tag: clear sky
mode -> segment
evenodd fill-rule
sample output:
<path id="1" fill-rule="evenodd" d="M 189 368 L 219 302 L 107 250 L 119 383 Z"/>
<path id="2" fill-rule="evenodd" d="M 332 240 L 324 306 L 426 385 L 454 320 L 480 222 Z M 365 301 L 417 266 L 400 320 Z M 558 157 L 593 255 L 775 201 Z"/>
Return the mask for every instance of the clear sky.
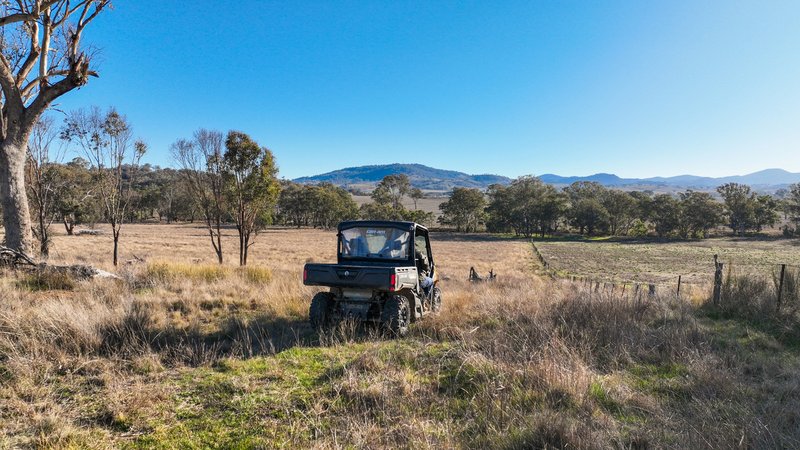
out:
<path id="1" fill-rule="evenodd" d="M 59 100 L 61 110 L 87 105 L 114 106 L 129 117 L 139 135 L 152 145 L 146 162 L 170 166 L 169 144 L 201 127 L 244 131 L 275 152 L 283 177 L 292 178 L 358 165 L 411 162 L 472 173 L 585 175 L 606 171 L 627 177 L 669 176 L 688 173 L 711 176 L 742 174 L 775 166 L 800 173 L 800 1 L 493 1 L 194 1 L 116 0 L 114 9 L 93 22 L 85 37 L 100 49 L 99 79 Z"/>

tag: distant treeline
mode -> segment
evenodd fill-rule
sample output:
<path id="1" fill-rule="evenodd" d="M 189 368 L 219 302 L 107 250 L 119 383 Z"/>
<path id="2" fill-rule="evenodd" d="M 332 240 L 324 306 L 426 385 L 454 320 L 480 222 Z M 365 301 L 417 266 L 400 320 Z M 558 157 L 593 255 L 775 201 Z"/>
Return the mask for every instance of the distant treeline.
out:
<path id="1" fill-rule="evenodd" d="M 272 152 L 242 132 L 232 130 L 226 133 L 199 128 L 190 138 L 179 139 L 169 148 L 177 169 L 159 167 L 140 163 L 148 146 L 141 140 L 134 140 L 131 126 L 126 117 L 112 108 L 105 111 L 92 107 L 69 112 L 61 125 L 48 115 L 37 122 L 29 143 L 25 177 L 27 196 L 30 200 L 33 235 L 38 239 L 41 256 L 48 256 L 51 240 L 50 228 L 55 221 L 62 222 L 67 234 L 74 234 L 77 225 L 102 222 L 110 225 L 113 238 L 113 263 L 117 264 L 121 228 L 124 223 L 154 221 L 199 221 L 205 226 L 219 262 L 223 262 L 223 228 L 234 226 L 239 238 L 239 263 L 245 266 L 249 249 L 260 230 L 271 224 L 330 228 L 344 220 L 362 218 L 407 220 L 428 223 L 433 221 L 433 213 L 417 210 L 416 203 L 423 195 L 419 189 L 412 189 L 406 176 L 387 176 L 372 192 L 373 201 L 359 206 L 348 191 L 332 184 L 302 185 L 279 179 L 277 165 Z M 83 156 L 63 164 L 60 157 L 66 147 Z M 406 196 L 415 202 L 413 210 L 406 209 L 400 202 Z M 64 143 L 59 152 L 54 149 L 58 140 Z"/>
<path id="2" fill-rule="evenodd" d="M 449 199 L 442 204 L 438 224 L 468 232 L 483 231 L 514 234 L 527 237 L 562 232 L 570 232 L 588 235 L 643 236 L 650 234 L 663 237 L 704 238 L 716 227 L 727 226 L 736 234 L 755 232 L 774 226 L 784 217 L 790 223 L 783 228 L 786 235 L 794 235 L 800 228 L 800 186 L 795 185 L 774 195 L 758 194 L 745 185 L 731 183 L 718 187 L 719 200 L 709 192 L 686 191 L 675 195 L 638 191 L 629 192 L 607 188 L 595 182 L 577 182 L 561 190 L 536 178 L 527 176 L 516 179 L 509 185 L 493 185 L 485 192 L 471 188 L 455 188 Z M 347 190 L 329 183 L 306 185 L 282 180 L 277 201 L 262 219 L 268 224 L 329 228 L 344 220 L 362 219 L 408 220 L 435 226 L 433 213 L 415 209 L 406 209 L 401 202 L 407 197 L 416 202 L 424 193 L 411 187 L 405 175 L 389 175 L 371 193 L 372 201 L 359 206 Z M 169 223 L 175 221 L 193 222 L 204 219 L 202 200 L 193 195 L 186 169 L 162 168 L 146 164 L 136 167 L 122 165 L 123 179 L 132 178 L 130 205 L 124 219 L 128 222 L 160 221 Z M 45 174 L 54 181 L 49 184 L 51 211 L 47 212 L 63 224 L 67 233 L 72 234 L 76 225 L 108 221 L 101 200 L 97 194 L 92 167 L 86 159 L 76 158 L 65 164 L 49 163 Z M 232 217 L 223 215 L 222 222 L 233 222 Z M 33 209 L 37 208 L 36 195 L 32 195 Z"/>
<path id="3" fill-rule="evenodd" d="M 329 183 L 306 185 L 284 180 L 279 180 L 280 190 L 277 200 L 264 211 L 259 220 L 263 225 L 330 228 L 335 227 L 341 220 L 363 219 L 406 220 L 432 224 L 435 219 L 433 213 L 404 207 L 399 203 L 406 195 L 415 200 L 422 198 L 421 191 L 408 187 L 406 178 L 389 176 L 372 193 L 373 201 L 359 206 L 347 190 Z M 192 222 L 205 220 L 204 204 L 210 203 L 213 193 L 205 197 L 197 192 L 199 187 L 212 191 L 211 178 L 203 177 L 205 186 L 197 186 L 196 174 L 189 169 L 175 169 L 143 164 L 138 166 L 123 164 L 120 168 L 122 181 L 130 184 L 129 202 L 123 220 L 127 222 Z M 40 167 L 31 166 L 29 188 L 34 216 L 39 216 L 39 192 L 35 172 L 40 172 L 42 191 L 48 194 L 43 215 L 48 223 L 55 221 L 62 223 L 67 234 L 73 234 L 77 226 L 109 222 L 98 184 L 97 169 L 84 158 L 78 157 L 66 163 L 47 162 Z M 225 206 L 225 198 L 220 198 L 221 223 L 233 223 L 236 210 Z"/>
<path id="4" fill-rule="evenodd" d="M 533 176 L 525 176 L 514 180 L 509 186 L 491 185 L 486 193 L 473 189 L 456 188 L 448 201 L 441 205 L 442 215 L 438 221 L 462 231 L 476 231 L 482 229 L 492 232 L 506 232 L 528 237 L 561 232 L 571 232 L 586 235 L 616 235 L 638 236 L 655 235 L 661 237 L 704 238 L 715 228 L 725 225 L 738 235 L 759 231 L 776 225 L 783 215 L 790 223 L 782 229 L 787 236 L 800 235 L 800 184 L 796 184 L 774 196 L 754 193 L 748 185 L 729 183 L 716 188 L 721 202 L 710 193 L 689 190 L 676 195 L 647 192 L 630 192 L 607 188 L 597 183 L 581 181 L 561 189 L 545 183 Z"/>

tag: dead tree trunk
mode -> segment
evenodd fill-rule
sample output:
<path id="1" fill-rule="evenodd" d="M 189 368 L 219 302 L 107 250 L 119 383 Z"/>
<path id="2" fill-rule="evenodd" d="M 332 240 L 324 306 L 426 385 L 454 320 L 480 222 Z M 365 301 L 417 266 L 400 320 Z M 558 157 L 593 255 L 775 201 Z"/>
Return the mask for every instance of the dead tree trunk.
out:
<path id="1" fill-rule="evenodd" d="M 113 245 L 113 265 L 116 267 L 118 264 L 118 247 L 120 232 L 119 228 L 112 223 Z"/>
<path id="2" fill-rule="evenodd" d="M 63 220 L 63 224 L 64 224 L 67 235 L 72 236 L 74 233 L 74 223 L 68 220 L 66 216 L 66 215 L 62 218 Z"/>

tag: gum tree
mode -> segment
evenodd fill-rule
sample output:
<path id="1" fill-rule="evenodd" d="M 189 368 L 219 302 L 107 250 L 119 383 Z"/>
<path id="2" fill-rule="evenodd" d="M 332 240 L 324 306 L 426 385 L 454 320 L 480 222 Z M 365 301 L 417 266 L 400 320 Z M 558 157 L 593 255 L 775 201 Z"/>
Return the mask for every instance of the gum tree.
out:
<path id="1" fill-rule="evenodd" d="M 28 195 L 35 217 L 34 234 L 39 241 L 39 250 L 42 257 L 48 257 L 50 248 L 51 240 L 49 229 L 55 217 L 55 205 L 58 201 L 58 197 L 64 192 L 63 180 L 58 173 L 59 162 L 61 154 L 52 150 L 52 145 L 58 136 L 58 131 L 55 125 L 53 117 L 44 114 L 33 128 L 28 147 L 27 180 Z"/>
<path id="2" fill-rule="evenodd" d="M 244 267 L 247 263 L 248 251 L 256 234 L 269 222 L 280 192 L 280 184 L 277 178 L 278 169 L 271 151 L 265 147 L 261 147 L 246 134 L 238 131 L 229 131 L 225 143 L 226 150 L 223 156 L 223 176 L 227 204 L 233 217 L 239 236 L 239 264 Z"/>
<path id="3" fill-rule="evenodd" d="M 126 117 L 112 108 L 103 114 L 97 107 L 82 109 L 71 112 L 66 118 L 61 138 L 79 145 L 92 166 L 93 182 L 103 206 L 105 217 L 112 229 L 113 241 L 113 265 L 118 266 L 118 250 L 121 228 L 128 214 L 134 190 L 135 180 L 141 159 L 146 152 L 148 146 L 141 140 L 134 140 L 132 128 Z"/>
<path id="4" fill-rule="evenodd" d="M 181 169 L 180 173 L 184 180 L 194 201 L 199 205 L 204 217 L 207 230 L 219 264 L 223 264 L 222 231 L 223 224 L 225 217 L 225 202 L 223 190 L 223 167 L 222 150 L 224 138 L 220 132 L 201 129 L 195 132 L 193 139 L 180 139 L 171 146 L 171 154 Z"/>
<path id="5" fill-rule="evenodd" d="M 30 214 L 25 184 L 25 170 L 28 142 L 32 131 L 39 118 L 55 99 L 78 87 L 85 85 L 89 77 L 97 74 L 90 68 L 91 52 L 87 52 L 81 42 L 84 30 L 99 14 L 110 7 L 110 0 L 16 0 L 0 2 L 0 87 L 2 91 L 0 110 L 0 198 L 2 206 L 6 246 L 28 253 L 33 247 Z"/>

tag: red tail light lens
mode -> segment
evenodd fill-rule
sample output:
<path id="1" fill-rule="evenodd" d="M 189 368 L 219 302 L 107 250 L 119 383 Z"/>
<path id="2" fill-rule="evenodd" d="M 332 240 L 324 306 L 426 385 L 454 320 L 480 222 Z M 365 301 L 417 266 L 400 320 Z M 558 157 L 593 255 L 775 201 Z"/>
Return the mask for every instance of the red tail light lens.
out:
<path id="1" fill-rule="evenodd" d="M 308 275 L 308 270 L 304 268 L 303 275 L 303 280 L 304 282 L 307 281 Z"/>
<path id="2" fill-rule="evenodd" d="M 389 291 L 395 291 L 396 287 L 396 274 L 391 274 L 390 277 L 390 284 Z"/>

